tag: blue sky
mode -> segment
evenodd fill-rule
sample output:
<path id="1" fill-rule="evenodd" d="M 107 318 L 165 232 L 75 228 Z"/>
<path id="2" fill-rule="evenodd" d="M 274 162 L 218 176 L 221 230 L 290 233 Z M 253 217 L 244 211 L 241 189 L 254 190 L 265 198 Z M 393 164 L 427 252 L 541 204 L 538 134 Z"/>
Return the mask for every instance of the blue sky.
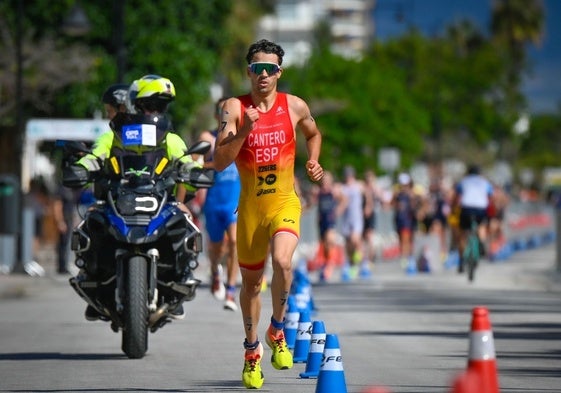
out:
<path id="1" fill-rule="evenodd" d="M 376 29 L 376 35 L 380 39 L 401 34 L 406 31 L 409 25 L 414 25 L 427 35 L 441 34 L 446 26 L 460 19 L 468 19 L 481 28 L 483 32 L 488 32 L 488 27 L 490 23 L 492 0 L 377 0 L 375 13 Z M 523 84 L 523 90 L 527 97 L 531 112 L 556 112 L 561 102 L 561 0 L 544 0 L 546 17 L 545 30 L 542 44 L 539 48 L 530 47 L 528 54 L 533 67 L 531 75 L 526 78 Z M 403 17 L 401 21 L 396 19 L 399 9 Z"/>

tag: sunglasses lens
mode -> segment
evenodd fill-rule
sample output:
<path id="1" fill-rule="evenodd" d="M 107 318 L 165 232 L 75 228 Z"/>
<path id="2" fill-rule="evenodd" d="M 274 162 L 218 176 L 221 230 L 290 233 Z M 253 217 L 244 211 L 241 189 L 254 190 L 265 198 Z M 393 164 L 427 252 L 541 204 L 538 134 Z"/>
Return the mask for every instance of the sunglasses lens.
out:
<path id="1" fill-rule="evenodd" d="M 268 75 L 272 75 L 276 73 L 280 70 L 279 66 L 273 63 L 253 63 L 251 64 L 250 65 L 250 71 L 258 75 L 265 71 Z"/>

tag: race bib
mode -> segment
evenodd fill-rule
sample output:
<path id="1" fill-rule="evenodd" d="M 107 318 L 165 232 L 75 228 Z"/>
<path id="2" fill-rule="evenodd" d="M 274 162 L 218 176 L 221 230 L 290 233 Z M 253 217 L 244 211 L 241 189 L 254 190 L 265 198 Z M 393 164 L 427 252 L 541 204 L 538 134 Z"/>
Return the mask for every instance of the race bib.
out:
<path id="1" fill-rule="evenodd" d="M 122 134 L 121 138 L 124 146 L 140 145 L 145 146 L 156 146 L 156 125 L 150 124 L 134 124 L 132 125 L 124 125 L 122 128 Z"/>

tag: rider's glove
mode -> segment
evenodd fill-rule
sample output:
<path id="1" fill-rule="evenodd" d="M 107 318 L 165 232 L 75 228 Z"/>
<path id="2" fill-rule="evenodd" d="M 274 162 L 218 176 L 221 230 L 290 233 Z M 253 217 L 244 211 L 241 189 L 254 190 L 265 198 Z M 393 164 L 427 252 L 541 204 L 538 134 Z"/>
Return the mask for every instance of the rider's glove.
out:
<path id="1" fill-rule="evenodd" d="M 101 169 L 101 165 L 102 163 L 100 159 L 92 155 L 88 154 L 80 159 L 77 163 L 81 165 L 91 172 L 100 171 Z"/>
<path id="2" fill-rule="evenodd" d="M 179 173 L 183 179 L 189 179 L 192 169 L 196 168 L 200 168 L 201 166 L 199 163 L 191 161 L 183 163 L 182 163 L 179 169 Z"/>
<path id="3" fill-rule="evenodd" d="M 88 183 L 89 179 L 89 173 L 87 169 L 80 165 L 71 165 L 63 168 L 62 179 L 63 185 L 70 188 L 79 188 L 83 187 Z"/>
<path id="4" fill-rule="evenodd" d="M 201 164 L 197 162 L 193 161 L 188 161 L 182 163 L 179 169 L 179 175 L 183 182 L 184 182 L 183 186 L 190 192 L 194 192 L 198 189 L 189 183 L 193 170 L 197 168 L 201 168 Z"/>

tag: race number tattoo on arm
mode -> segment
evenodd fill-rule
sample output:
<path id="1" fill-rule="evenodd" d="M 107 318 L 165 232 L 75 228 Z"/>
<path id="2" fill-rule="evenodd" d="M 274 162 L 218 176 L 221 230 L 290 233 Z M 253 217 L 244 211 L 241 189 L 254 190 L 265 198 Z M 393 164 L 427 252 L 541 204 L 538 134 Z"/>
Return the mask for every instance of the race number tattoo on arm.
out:
<path id="1" fill-rule="evenodd" d="M 226 120 L 221 120 L 221 126 L 219 127 L 219 131 L 222 132 L 225 130 L 227 122 Z M 225 118 L 229 113 L 230 112 L 224 111 L 223 114 L 223 118 Z"/>

